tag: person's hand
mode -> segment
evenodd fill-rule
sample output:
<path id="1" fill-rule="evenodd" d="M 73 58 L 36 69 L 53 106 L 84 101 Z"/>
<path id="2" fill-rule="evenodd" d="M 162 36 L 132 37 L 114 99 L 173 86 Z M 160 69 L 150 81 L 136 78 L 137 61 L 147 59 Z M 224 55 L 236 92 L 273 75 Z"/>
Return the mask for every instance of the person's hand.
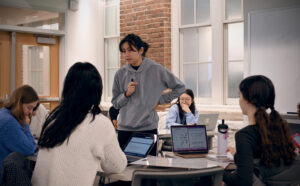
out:
<path id="1" fill-rule="evenodd" d="M 188 105 L 184 103 L 180 103 L 180 105 L 182 109 L 185 113 L 187 113 L 191 112 L 191 111 Z"/>
<path id="2" fill-rule="evenodd" d="M 139 84 L 135 81 L 133 82 L 131 82 L 128 84 L 126 94 L 125 93 L 126 97 L 127 97 L 131 96 L 135 91 L 136 84 L 137 85 Z"/>
<path id="3" fill-rule="evenodd" d="M 194 123 L 187 123 L 189 124 L 185 124 L 188 125 L 197 125 Z"/>
<path id="4" fill-rule="evenodd" d="M 30 124 L 31 120 L 31 117 L 29 116 L 25 116 L 25 124 Z"/>
<path id="5" fill-rule="evenodd" d="M 115 129 L 117 130 L 118 129 L 117 120 L 113 120 L 112 122 L 114 126 Z"/>
<path id="6" fill-rule="evenodd" d="M 229 152 L 234 156 L 236 152 L 236 148 L 234 147 L 229 146 L 226 150 L 226 152 Z"/>

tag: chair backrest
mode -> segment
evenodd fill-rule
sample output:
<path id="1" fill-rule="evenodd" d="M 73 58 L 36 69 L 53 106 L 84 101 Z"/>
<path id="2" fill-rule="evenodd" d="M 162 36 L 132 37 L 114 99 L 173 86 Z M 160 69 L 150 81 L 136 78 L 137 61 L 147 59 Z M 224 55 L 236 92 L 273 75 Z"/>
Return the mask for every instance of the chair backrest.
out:
<path id="1" fill-rule="evenodd" d="M 177 186 L 178 185 L 188 185 L 192 185 L 192 183 L 201 183 L 201 185 L 206 185 L 203 183 L 208 183 L 208 185 L 213 185 L 217 186 L 221 185 L 222 181 L 223 168 L 219 167 L 215 167 L 213 168 L 197 170 L 184 170 L 176 169 L 178 170 L 166 169 L 150 169 L 136 170 L 133 172 L 132 185 L 133 186 L 137 186 L 146 185 L 147 181 L 147 180 L 151 182 L 155 181 L 155 183 L 161 183 L 158 185 L 174 185 L 175 182 Z"/>
<path id="2" fill-rule="evenodd" d="M 260 168 L 260 170 L 262 173 L 259 177 L 264 183 L 264 184 L 272 186 L 291 185 L 300 185 L 300 178 L 299 174 L 300 170 L 300 156 L 298 155 L 292 165 L 288 166 L 284 166 L 284 165 L 281 166 L 268 171 L 266 168 Z M 264 174 L 267 175 L 273 172 L 277 172 L 271 176 L 264 176 Z"/>
<path id="3" fill-rule="evenodd" d="M 31 170 L 28 170 L 27 167 L 28 167 L 27 160 L 21 153 L 17 152 L 13 152 L 6 157 L 3 162 L 2 181 L 1 186 L 31 186 L 31 174 L 32 174 Z"/>

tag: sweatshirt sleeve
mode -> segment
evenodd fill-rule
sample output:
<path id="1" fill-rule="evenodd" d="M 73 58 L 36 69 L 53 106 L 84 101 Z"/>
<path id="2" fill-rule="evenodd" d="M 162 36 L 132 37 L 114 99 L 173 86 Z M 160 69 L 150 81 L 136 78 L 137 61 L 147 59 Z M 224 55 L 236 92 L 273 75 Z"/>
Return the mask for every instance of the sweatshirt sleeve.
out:
<path id="1" fill-rule="evenodd" d="M 178 106 L 174 104 L 170 109 L 167 114 L 166 119 L 166 129 L 170 129 L 172 127 L 170 126 L 177 125 L 183 125 L 179 123 L 176 123 L 176 120 L 179 114 L 178 110 Z"/>
<path id="2" fill-rule="evenodd" d="M 112 96 L 112 101 L 111 101 L 114 107 L 114 108 L 119 109 L 126 105 L 128 103 L 129 97 L 128 99 L 125 95 L 125 92 L 120 89 L 120 85 L 121 87 L 119 80 L 119 73 L 117 72 L 114 78 L 114 81 L 112 90 L 113 98 Z"/>
<path id="3" fill-rule="evenodd" d="M 195 116 L 192 112 L 188 113 L 185 114 L 186 118 L 186 123 L 189 124 L 197 124 L 198 122 L 199 114 L 197 109 L 195 109 Z"/>
<path id="4" fill-rule="evenodd" d="M 6 147 L 11 151 L 13 152 L 15 151 L 19 152 L 25 156 L 27 156 L 32 155 L 35 151 L 37 146 L 31 133 L 29 127 L 29 125 L 26 125 L 25 129 L 20 126 L 19 125 L 16 121 L 11 121 L 10 119 L 10 123 L 7 123 L 7 125 L 5 128 L 6 131 L 5 131 L 7 138 L 4 142 Z"/>
<path id="5" fill-rule="evenodd" d="M 167 69 L 165 67 L 161 67 L 162 75 L 161 79 L 163 79 L 166 87 L 171 89 L 172 91 L 162 95 L 159 100 L 159 103 L 162 104 L 169 103 L 174 99 L 178 97 L 185 91 L 185 87 L 183 83 L 173 74 Z"/>
<path id="6" fill-rule="evenodd" d="M 231 185 L 236 185 L 251 186 L 253 181 L 252 179 L 253 175 L 253 152 L 251 144 L 251 138 L 244 132 L 237 132 L 235 137 L 236 145 L 236 150 L 235 161 L 237 168 L 234 172 L 229 172 L 225 171 L 223 175 L 223 179 L 226 184 Z"/>

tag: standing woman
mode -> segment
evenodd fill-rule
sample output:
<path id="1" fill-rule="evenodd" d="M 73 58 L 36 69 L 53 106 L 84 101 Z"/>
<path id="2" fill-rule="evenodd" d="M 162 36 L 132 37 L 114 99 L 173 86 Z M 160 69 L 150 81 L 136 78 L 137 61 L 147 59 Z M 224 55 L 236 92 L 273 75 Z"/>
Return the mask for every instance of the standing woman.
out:
<path id="1" fill-rule="evenodd" d="M 234 155 L 234 159 L 237 169 L 233 172 L 229 172 L 225 171 L 223 177 L 224 182 L 228 185 L 238 185 L 249 186 L 253 184 L 254 164 L 253 159 L 260 159 L 260 165 L 265 168 L 261 170 L 261 175 L 268 175 L 263 178 L 265 179 L 279 173 L 279 166 L 292 164 L 296 157 L 295 148 L 291 140 L 288 124 L 283 120 L 278 112 L 274 109 L 275 93 L 273 83 L 267 77 L 260 75 L 254 75 L 256 76 L 251 76 L 245 79 L 241 82 L 239 87 L 240 93 L 240 106 L 243 114 L 248 116 L 249 121 L 249 125 L 238 131 L 235 136 L 236 148 L 229 147 L 228 150 Z M 269 108 L 270 113 L 266 112 Z"/>
<path id="2" fill-rule="evenodd" d="M 149 46 L 148 44 L 142 41 L 140 37 L 134 34 L 129 34 L 119 43 L 119 50 L 125 58 L 127 64 L 116 72 L 114 79 L 112 94 L 113 93 L 112 103 L 115 109 L 119 109 L 118 128 L 118 139 L 122 149 L 133 132 L 140 132 L 157 134 L 158 121 L 159 119 L 155 108 L 157 104 L 169 103 L 183 93 L 185 89 L 184 84 L 167 69 L 154 61 L 145 57 Z M 172 91 L 162 95 L 163 90 L 170 88 Z"/>
<path id="3" fill-rule="evenodd" d="M 101 169 L 105 172 L 110 173 L 118 173 L 123 171 L 127 164 L 126 157 L 119 146 L 114 128 L 109 119 L 102 114 L 99 106 L 101 99 L 103 86 L 101 77 L 98 71 L 92 64 L 77 62 L 69 70 L 65 79 L 62 95 L 61 102 L 49 115 L 44 124 L 38 144 L 40 148 L 32 179 L 33 186 L 54 186 L 61 185 L 84 186 L 92 186 L 96 176 L 97 170 Z"/>
<path id="4" fill-rule="evenodd" d="M 194 99 L 194 95 L 192 90 L 190 89 L 186 89 L 184 93 L 180 95 L 180 96 L 177 101 L 176 104 L 172 105 L 172 106 L 169 111 L 166 118 L 166 128 L 170 128 L 173 125 L 180 125 L 193 124 L 197 124 L 199 116 L 198 110 L 196 109 Z"/>
<path id="5" fill-rule="evenodd" d="M 25 85 L 18 88 L 13 92 L 8 101 L 0 111 L 0 173 L 2 170 L 2 163 L 6 156 L 15 151 L 19 152 L 25 156 L 28 156 L 33 154 L 37 147 L 33 137 L 30 131 L 29 125 L 33 112 L 38 108 L 39 104 L 39 98 L 37 94 L 33 88 L 27 85 Z M 1 181 L 1 173 L 0 175 L 0 183 Z"/>

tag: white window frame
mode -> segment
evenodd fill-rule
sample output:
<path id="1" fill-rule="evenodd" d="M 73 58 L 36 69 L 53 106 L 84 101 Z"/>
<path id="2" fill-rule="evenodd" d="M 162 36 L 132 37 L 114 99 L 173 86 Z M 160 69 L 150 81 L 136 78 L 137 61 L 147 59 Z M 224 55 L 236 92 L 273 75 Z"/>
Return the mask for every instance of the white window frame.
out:
<path id="1" fill-rule="evenodd" d="M 104 78 L 104 98 L 106 102 L 110 102 L 112 98 L 108 95 L 108 91 L 112 91 L 113 90 L 108 90 L 109 86 L 108 85 L 109 80 L 108 79 L 108 70 L 113 69 L 119 69 L 120 67 L 120 57 L 118 59 L 118 65 L 119 67 L 108 67 L 108 59 L 107 55 L 108 49 L 108 39 L 114 39 L 114 38 L 120 41 L 120 0 L 115 0 L 116 2 L 116 4 L 107 5 L 105 4 L 105 0 L 103 0 L 104 4 L 104 9 L 103 13 L 104 21 L 104 25 L 103 29 L 104 35 Z M 117 33 L 114 35 L 106 35 L 106 7 L 116 6 L 117 13 L 116 18 L 117 16 Z M 118 52 L 116 55 L 120 56 L 120 54 L 119 49 Z"/>
<path id="2" fill-rule="evenodd" d="M 211 98 L 199 98 L 195 99 L 197 105 L 232 105 L 236 109 L 238 102 L 238 98 L 228 98 L 228 78 L 227 80 L 228 73 L 227 69 L 228 65 L 227 58 L 227 29 L 225 28 L 225 24 L 239 22 L 243 22 L 244 18 L 228 20 L 225 19 L 225 0 L 222 1 L 218 0 L 210 0 L 210 21 L 206 23 L 201 24 L 187 25 L 181 26 L 181 2 L 177 0 L 172 0 L 171 2 L 172 18 L 173 20 L 171 24 L 172 30 L 172 72 L 180 77 L 181 80 L 183 80 L 183 54 L 183 50 L 181 45 L 182 41 L 182 34 L 179 30 L 186 28 L 195 28 L 200 27 L 211 26 L 212 32 L 212 75 L 213 73 L 212 82 L 212 94 Z M 246 64 L 244 59 L 244 77 L 246 72 Z M 243 0 L 242 1 L 241 6 L 243 7 Z M 243 17 L 243 8 L 242 9 L 242 17 Z"/>
<path id="3" fill-rule="evenodd" d="M 226 9 L 225 4 L 226 0 L 224 0 L 223 9 L 223 19 L 224 39 L 224 83 L 224 104 L 229 105 L 235 105 L 239 104 L 239 98 L 229 98 L 228 95 L 228 88 L 229 90 L 228 83 L 228 70 L 229 62 L 241 62 L 244 64 L 243 72 L 243 76 L 244 78 L 246 73 L 245 62 L 245 53 L 243 59 L 239 60 L 233 60 L 229 61 L 228 58 L 228 26 L 229 24 L 238 23 L 244 23 L 243 0 L 241 0 L 241 18 L 229 19 L 226 18 Z"/>

